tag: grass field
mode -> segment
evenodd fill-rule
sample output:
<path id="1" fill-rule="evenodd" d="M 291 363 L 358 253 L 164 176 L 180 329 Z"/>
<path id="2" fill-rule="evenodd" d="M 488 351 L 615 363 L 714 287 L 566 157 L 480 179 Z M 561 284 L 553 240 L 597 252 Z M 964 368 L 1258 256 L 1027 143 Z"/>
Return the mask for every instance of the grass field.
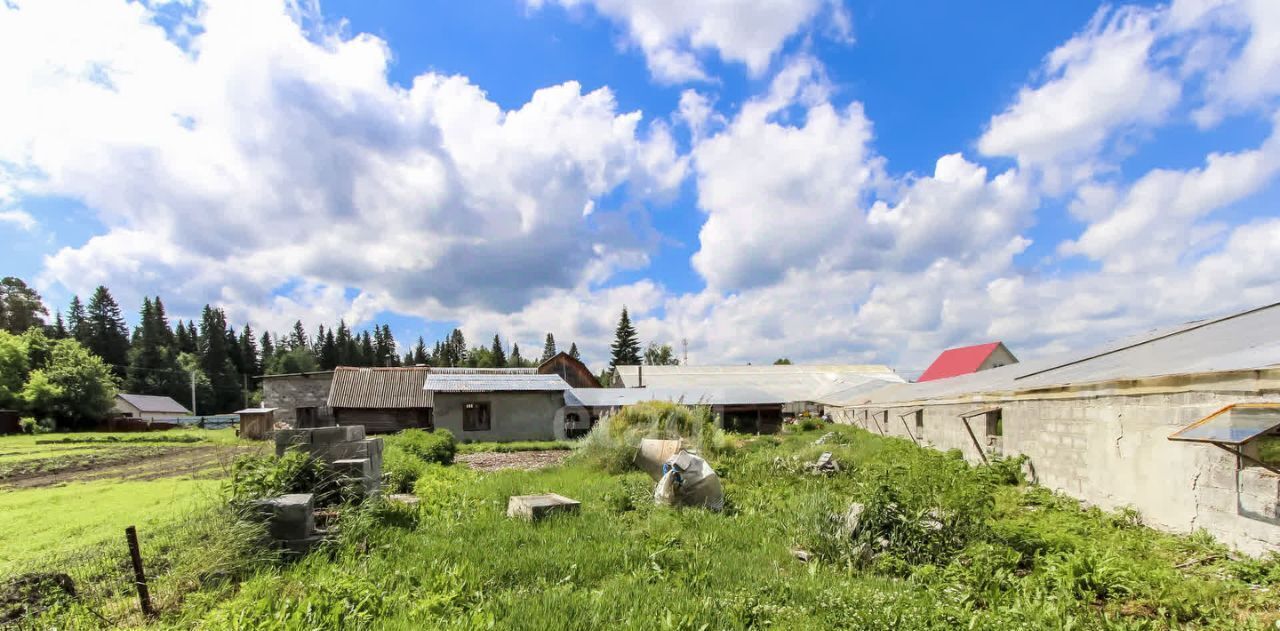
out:
<path id="1" fill-rule="evenodd" d="M 143 530 L 216 501 L 219 482 L 212 480 L 187 477 L 125 482 L 106 480 L 70 484 L 47 488 L 23 489 L 0 492 L 0 523 L 0 575 L 42 557 L 55 556 L 80 547 L 93 545 L 106 540 L 122 540 L 124 527 L 134 525 Z"/>
<path id="2" fill-rule="evenodd" d="M 219 501 L 218 454 L 227 461 L 237 450 L 258 445 L 241 443 L 231 430 L 178 430 L 152 433 L 83 433 L 0 436 L 0 575 L 45 558 L 54 557 L 109 540 L 119 540 L 126 525 L 136 525 L 141 529 L 171 522 L 175 517 Z M 198 453 L 203 456 L 196 462 L 182 456 Z M 29 489 L 22 484 L 35 482 Z"/>
<path id="3" fill-rule="evenodd" d="M 1129 511 L 1082 510 L 1075 501 L 1018 482 L 1016 461 L 973 469 L 956 456 L 925 450 L 906 442 L 841 426 L 835 441 L 814 446 L 820 430 L 777 437 L 736 438 L 712 460 L 724 483 L 727 502 L 724 512 L 654 507 L 652 480 L 640 473 L 603 474 L 589 453 L 576 454 L 565 466 L 537 471 L 475 472 L 461 466 L 428 465 L 416 488 L 422 503 L 415 509 L 380 503 L 343 511 L 337 539 L 294 564 L 255 561 L 217 581 L 157 571 L 159 590 L 168 596 L 154 627 L 224 629 L 496 628 L 509 629 L 817 629 L 1054 629 L 1273 628 L 1280 615 L 1280 562 L 1236 559 L 1206 536 L 1179 537 L 1149 530 Z M 550 491 L 583 501 L 581 513 L 529 524 L 504 517 L 507 496 Z M 182 535 L 203 542 L 195 551 L 179 546 L 145 553 L 159 567 L 203 567 L 211 550 L 236 550 L 235 541 L 223 528 Z M 805 467 L 823 451 L 834 451 L 843 471 L 830 477 L 809 473 Z M 74 606 L 45 621 L 64 627 L 93 626 L 99 622 Z M 863 507 L 857 526 L 847 526 L 845 515 L 854 501 Z M 149 624 L 134 615 L 118 621 L 126 626 Z"/>

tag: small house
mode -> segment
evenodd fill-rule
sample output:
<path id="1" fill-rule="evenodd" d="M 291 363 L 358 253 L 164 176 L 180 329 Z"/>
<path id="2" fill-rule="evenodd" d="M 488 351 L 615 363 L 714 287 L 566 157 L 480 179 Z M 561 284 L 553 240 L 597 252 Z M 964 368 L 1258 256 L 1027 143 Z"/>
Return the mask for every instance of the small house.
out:
<path id="1" fill-rule="evenodd" d="M 150 421 L 169 419 L 192 415 L 191 411 L 168 396 L 144 395 L 120 393 L 116 395 L 114 411 L 124 417 Z"/>
<path id="2" fill-rule="evenodd" d="M 262 406 L 276 408 L 275 420 L 286 423 L 295 428 L 310 428 L 333 425 L 333 414 L 328 405 L 328 399 L 335 371 L 317 371 L 311 372 L 265 375 L 258 378 L 262 385 Z"/>
<path id="3" fill-rule="evenodd" d="M 449 430 L 461 440 L 476 441 L 551 440 L 565 437 L 562 421 L 557 427 L 557 418 L 565 405 L 565 394 L 571 387 L 559 375 L 534 373 L 519 370 L 493 369 L 433 368 L 426 376 L 424 390 L 433 400 L 435 426 Z"/>
<path id="4" fill-rule="evenodd" d="M 949 349 L 942 352 L 917 380 L 917 382 L 925 382 L 968 374 L 1012 364 L 1018 363 L 1018 359 L 1000 341 L 989 343 Z"/>

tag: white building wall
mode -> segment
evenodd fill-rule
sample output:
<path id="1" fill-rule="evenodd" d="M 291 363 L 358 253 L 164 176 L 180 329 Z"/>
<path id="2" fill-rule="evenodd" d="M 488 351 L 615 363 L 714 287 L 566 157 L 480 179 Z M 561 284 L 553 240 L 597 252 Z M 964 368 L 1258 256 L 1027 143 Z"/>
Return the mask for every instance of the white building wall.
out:
<path id="1" fill-rule="evenodd" d="M 1002 451 L 1007 455 L 1027 455 L 1037 483 L 1109 510 L 1130 506 L 1141 512 L 1146 524 L 1167 531 L 1186 533 L 1202 528 L 1226 544 L 1252 555 L 1280 549 L 1280 475 L 1248 465 L 1237 475 L 1235 457 L 1212 445 L 1170 441 L 1166 438 L 1175 431 L 1231 403 L 1275 401 L 1276 397 L 1208 392 L 1185 392 L 1168 394 L 1115 395 L 1064 399 L 1030 399 L 925 405 L 922 444 L 941 450 L 960 449 L 971 463 L 982 460 L 959 414 L 1000 404 L 1003 417 Z M 832 409 L 836 422 L 856 424 L 873 432 L 906 438 L 915 431 L 912 415 L 905 426 L 897 415 L 922 407 L 909 405 L 888 409 L 888 424 L 881 407 Z M 980 445 L 985 445 L 985 422 L 981 416 L 969 420 Z"/>

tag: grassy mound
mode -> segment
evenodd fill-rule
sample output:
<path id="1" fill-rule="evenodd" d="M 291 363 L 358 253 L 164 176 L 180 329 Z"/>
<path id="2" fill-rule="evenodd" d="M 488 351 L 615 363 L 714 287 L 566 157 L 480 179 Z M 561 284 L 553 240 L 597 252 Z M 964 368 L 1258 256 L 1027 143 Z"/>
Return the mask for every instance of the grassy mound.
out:
<path id="1" fill-rule="evenodd" d="M 732 445 L 722 430 L 718 428 L 710 408 L 706 406 L 689 406 L 661 401 L 650 401 L 627 407 L 616 413 L 605 416 L 578 444 L 574 460 L 612 474 L 631 470 L 641 440 L 647 438 L 673 440 L 680 439 L 690 448 L 709 458 L 726 454 L 732 449 Z"/>

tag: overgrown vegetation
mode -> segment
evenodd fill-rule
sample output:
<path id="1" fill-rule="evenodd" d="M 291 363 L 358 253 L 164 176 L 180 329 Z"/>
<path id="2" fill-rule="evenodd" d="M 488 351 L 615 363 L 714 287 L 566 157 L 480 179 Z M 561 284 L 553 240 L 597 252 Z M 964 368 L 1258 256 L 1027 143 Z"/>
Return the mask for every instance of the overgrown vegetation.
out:
<path id="1" fill-rule="evenodd" d="M 971 468 L 955 453 L 940 453 L 840 425 L 823 445 L 812 444 L 822 431 L 737 439 L 706 430 L 703 411 L 651 403 L 602 423 L 566 467 L 481 474 L 460 466 L 425 464 L 413 485 L 422 502 L 414 509 L 377 504 L 342 515 L 337 542 L 291 565 L 254 561 L 254 571 L 237 570 L 223 583 L 194 582 L 182 602 L 166 602 L 156 626 L 255 629 L 371 628 L 638 629 L 856 628 L 861 629 L 1107 629 L 1224 628 L 1271 629 L 1280 615 L 1280 559 L 1240 560 L 1202 534 L 1180 538 L 1143 527 L 1136 512 L 1083 509 L 1069 498 L 1019 483 L 1018 459 Z M 724 512 L 656 507 L 652 501 L 653 481 L 613 457 L 642 435 L 670 436 L 673 431 L 692 434 L 723 480 L 728 503 Z M 504 517 L 507 496 L 550 491 L 583 501 L 581 513 L 530 524 Z M 41 620 L 61 627 L 101 624 L 84 612 L 68 611 Z M 817 475 L 807 465 L 829 450 L 841 464 L 840 473 Z M 180 556 L 165 561 L 176 566 L 187 562 Z"/>
<path id="2" fill-rule="evenodd" d="M 647 438 L 681 440 L 686 447 L 709 457 L 721 456 L 731 450 L 732 446 L 725 433 L 717 426 L 710 408 L 706 406 L 688 406 L 662 401 L 650 401 L 627 407 L 600 420 L 588 435 L 578 442 L 574 460 L 609 473 L 620 473 L 631 469 L 641 440 Z"/>
<path id="3" fill-rule="evenodd" d="M 386 445 L 383 457 L 383 468 L 384 478 L 390 492 L 399 493 L 412 492 L 415 483 L 431 464 L 451 465 L 459 448 L 451 431 L 440 429 L 430 432 L 419 429 L 407 429 L 385 438 Z"/>

